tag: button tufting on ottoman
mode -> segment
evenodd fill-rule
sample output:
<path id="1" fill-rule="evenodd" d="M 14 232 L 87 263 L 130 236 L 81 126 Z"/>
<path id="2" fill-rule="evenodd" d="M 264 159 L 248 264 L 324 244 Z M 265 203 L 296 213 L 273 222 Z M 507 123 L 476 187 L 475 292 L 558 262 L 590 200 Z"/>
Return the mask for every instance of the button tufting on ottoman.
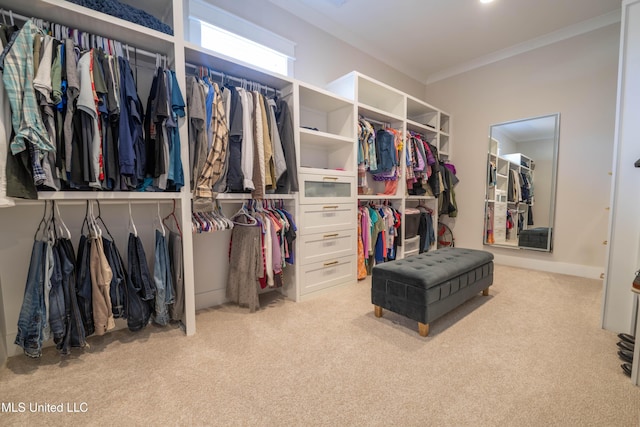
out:
<path id="1" fill-rule="evenodd" d="M 420 335 L 428 336 L 429 323 L 465 302 L 481 290 L 486 297 L 493 280 L 493 254 L 486 251 L 458 248 L 443 248 L 405 259 L 379 264 L 373 267 L 372 278 L 371 300 L 375 307 L 375 317 L 382 317 L 382 309 L 386 309 L 409 318 L 418 322 Z"/>

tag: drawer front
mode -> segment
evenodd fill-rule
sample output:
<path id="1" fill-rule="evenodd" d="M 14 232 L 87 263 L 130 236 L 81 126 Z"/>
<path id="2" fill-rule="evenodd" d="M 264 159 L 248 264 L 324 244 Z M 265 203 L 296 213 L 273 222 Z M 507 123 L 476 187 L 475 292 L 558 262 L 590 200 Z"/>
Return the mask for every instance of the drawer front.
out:
<path id="1" fill-rule="evenodd" d="M 355 178 L 351 177 L 327 175 L 299 174 L 300 188 L 300 204 L 311 203 L 342 203 L 347 202 L 355 197 Z"/>
<path id="2" fill-rule="evenodd" d="M 357 241 L 355 235 L 355 230 L 341 230 L 341 231 L 313 234 L 302 235 L 299 243 L 301 265 L 306 265 L 311 263 L 353 255 L 357 253 L 356 246 Z"/>
<path id="3" fill-rule="evenodd" d="M 405 239 L 403 244 L 404 248 L 405 254 L 411 252 L 417 251 L 419 250 L 420 242 L 420 236 L 416 236 L 414 237 L 409 239 Z"/>
<path id="4" fill-rule="evenodd" d="M 336 258 L 321 262 L 309 264 L 301 267 L 302 272 L 300 282 L 301 286 L 300 293 L 304 295 L 334 286 L 342 284 L 356 281 L 356 255 L 351 255 L 353 256 Z"/>
<path id="5" fill-rule="evenodd" d="M 342 204 L 330 204 L 308 205 L 300 205 L 301 215 L 298 227 L 301 235 L 320 233 L 336 232 L 336 230 L 347 229 L 355 230 L 357 227 L 357 213 L 355 204 Z"/>

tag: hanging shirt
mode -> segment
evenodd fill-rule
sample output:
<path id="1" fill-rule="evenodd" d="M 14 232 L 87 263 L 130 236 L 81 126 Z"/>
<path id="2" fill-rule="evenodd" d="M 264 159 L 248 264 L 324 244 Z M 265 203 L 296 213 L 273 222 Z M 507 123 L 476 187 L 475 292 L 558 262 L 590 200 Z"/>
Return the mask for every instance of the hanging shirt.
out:
<path id="1" fill-rule="evenodd" d="M 34 36 L 40 32 L 32 21 L 28 20 L 15 38 L 13 45 L 8 51 L 4 59 L 4 65 L 3 80 L 7 96 L 11 104 L 12 116 L 12 124 L 15 136 L 10 145 L 14 155 L 27 149 L 27 144 L 32 144 L 39 149 L 45 151 L 54 151 L 55 149 L 50 140 L 41 119 L 33 85 L 34 74 L 33 57 Z"/>

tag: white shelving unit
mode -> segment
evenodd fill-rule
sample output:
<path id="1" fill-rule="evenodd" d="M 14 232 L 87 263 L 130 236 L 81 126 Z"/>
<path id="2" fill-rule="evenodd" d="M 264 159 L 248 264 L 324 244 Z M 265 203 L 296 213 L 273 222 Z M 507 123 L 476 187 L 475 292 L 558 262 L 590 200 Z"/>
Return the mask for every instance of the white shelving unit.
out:
<path id="1" fill-rule="evenodd" d="M 301 299 L 340 285 L 356 281 L 356 231 L 355 207 L 356 145 L 354 122 L 354 102 L 322 89 L 300 82 L 296 86 L 298 107 L 295 121 L 299 139 L 300 225 L 299 229 L 300 239 L 299 245 L 300 275 L 297 298 Z"/>
<path id="2" fill-rule="evenodd" d="M 257 82 L 276 90 L 287 103 L 293 116 L 300 191 L 295 194 L 267 194 L 265 199 L 280 199 L 296 220 L 299 231 L 295 246 L 296 265 L 285 268 L 285 286 L 280 292 L 296 301 L 340 285 L 356 282 L 357 243 L 357 199 L 388 200 L 402 211 L 404 204 L 431 203 L 437 213 L 437 200 L 421 197 L 407 197 L 403 178 L 395 195 L 370 195 L 359 197 L 356 190 L 357 162 L 357 120 L 359 115 L 384 122 L 404 133 L 408 130 L 420 132 L 442 150 L 442 156 L 450 156 L 449 116 L 436 108 L 355 71 L 331 84 L 329 90 L 312 86 L 289 77 L 275 74 L 207 50 L 188 41 L 186 0 L 159 0 L 155 10 L 164 10 L 161 19 L 173 28 L 174 35 L 169 35 L 64 1 L 56 0 L 6 0 L 2 6 L 25 16 L 32 16 L 123 42 L 137 49 L 130 54 L 131 60 L 152 69 L 156 60 L 140 53 L 158 53 L 168 58 L 168 62 L 175 71 L 182 95 L 186 99 L 186 77 L 200 65 L 229 75 Z M 186 184 L 179 193 L 114 192 L 41 192 L 38 201 L 19 201 L 16 207 L 0 211 L 4 246 L 0 246 L 0 332 L 9 356 L 22 353 L 14 342 L 34 230 L 8 226 L 17 222 L 34 223 L 42 216 L 43 200 L 54 200 L 60 204 L 64 216 L 73 233 L 79 231 L 85 200 L 105 201 L 103 210 L 113 218 L 110 228 L 120 244 L 127 236 L 126 220 L 121 219 L 131 204 L 140 234 L 145 233 L 145 247 L 152 247 L 153 224 L 143 219 L 153 217 L 158 204 L 167 214 L 174 203 L 183 238 L 185 302 L 184 330 L 188 336 L 196 333 L 196 310 L 224 303 L 231 231 L 191 235 L 191 193 L 188 160 L 188 127 L 185 119 L 180 122 L 181 154 Z M 219 194 L 218 200 L 225 214 L 231 216 L 251 196 L 247 194 Z M 146 101 L 152 78 L 151 72 L 138 73 L 138 88 L 141 98 Z"/>
<path id="3" fill-rule="evenodd" d="M 526 219 L 528 210 L 532 206 L 522 201 L 510 201 L 508 197 L 508 189 L 509 175 L 512 170 L 519 174 L 525 171 L 533 181 L 534 160 L 521 153 L 515 153 L 499 155 L 498 149 L 499 143 L 495 138 L 491 138 L 487 161 L 496 167 L 496 180 L 494 185 L 490 184 L 490 180 L 488 174 L 486 182 L 486 209 L 493 212 L 493 241 L 489 242 L 486 230 L 485 229 L 484 243 L 489 244 L 518 246 L 518 218 L 513 218 L 514 226 L 508 233 L 506 226 L 507 211 L 511 210 L 524 213 Z M 527 229 L 526 220 L 522 229 Z M 489 166 L 487 166 L 487 175 L 489 172 Z"/>
<path id="4" fill-rule="evenodd" d="M 362 117 L 373 120 L 399 130 L 404 137 L 408 131 L 420 133 L 432 144 L 438 148 L 440 159 L 451 159 L 452 148 L 450 132 L 451 126 L 451 119 L 450 115 L 427 103 L 361 73 L 355 71 L 333 81 L 327 86 L 328 90 L 354 102 L 357 112 L 356 117 Z M 433 210 L 434 229 L 438 225 L 438 201 L 432 196 L 413 196 L 407 194 L 406 181 L 405 154 L 403 150 L 400 157 L 401 161 L 400 177 L 396 194 L 384 194 L 384 184 L 368 179 L 370 194 L 358 194 L 357 199 L 361 202 L 368 201 L 379 202 L 384 201 L 402 212 L 402 236 L 406 235 L 404 231 L 405 218 L 404 211 L 406 207 L 425 206 Z M 414 237 L 404 241 L 396 257 L 400 258 L 418 253 L 419 249 Z M 435 249 L 436 244 L 431 249 Z"/>

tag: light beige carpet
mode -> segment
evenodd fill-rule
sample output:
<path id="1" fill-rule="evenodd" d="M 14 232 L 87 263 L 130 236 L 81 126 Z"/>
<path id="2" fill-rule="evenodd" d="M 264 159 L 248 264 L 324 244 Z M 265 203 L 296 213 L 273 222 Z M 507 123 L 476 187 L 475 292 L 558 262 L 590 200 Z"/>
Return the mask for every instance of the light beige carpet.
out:
<path id="1" fill-rule="evenodd" d="M 197 335 L 185 338 L 178 329 L 151 327 L 136 335 L 125 330 L 90 339 L 91 350 L 74 350 L 72 357 L 62 358 L 50 347 L 39 361 L 22 356 L 11 358 L 0 372 L 0 402 L 25 403 L 25 413 L 0 413 L 0 425 L 253 425 L 292 426 L 324 425 L 473 426 L 636 426 L 640 419 L 640 392 L 620 370 L 615 334 L 600 329 L 601 281 L 497 266 L 489 297 L 478 296 L 432 324 L 429 338 L 419 337 L 416 323 L 386 311 L 382 320 L 374 317 L 370 300 L 369 279 L 297 304 L 274 296 L 263 296 L 263 309 L 255 313 L 229 305 L 206 310 L 197 315 Z M 30 413 L 30 404 L 65 404 L 85 413 Z"/>

